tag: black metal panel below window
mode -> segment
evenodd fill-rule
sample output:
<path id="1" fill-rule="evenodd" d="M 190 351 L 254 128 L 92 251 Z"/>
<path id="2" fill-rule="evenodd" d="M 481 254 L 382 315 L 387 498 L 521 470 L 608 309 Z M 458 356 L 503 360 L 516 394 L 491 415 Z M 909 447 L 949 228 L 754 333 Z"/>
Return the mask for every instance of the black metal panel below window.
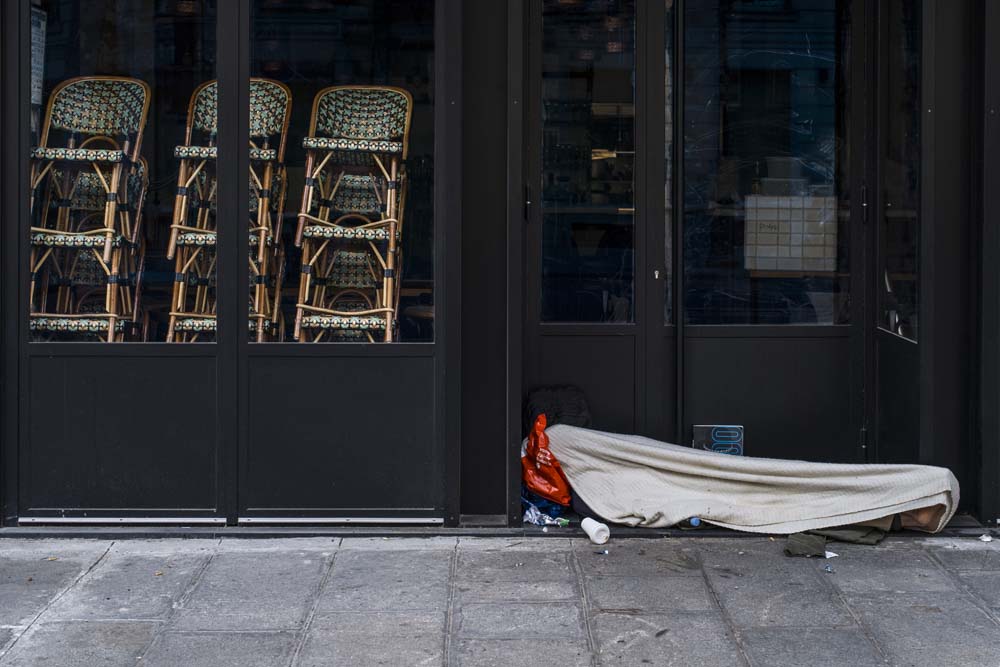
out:
<path id="1" fill-rule="evenodd" d="M 538 338 L 538 359 L 532 368 L 526 368 L 527 387 L 570 384 L 582 389 L 588 401 L 593 417 L 593 427 L 600 430 L 628 433 L 636 431 L 637 394 L 635 373 L 636 353 L 634 336 L 596 335 L 543 335 Z"/>
<path id="2" fill-rule="evenodd" d="M 771 338 L 689 338 L 686 343 L 686 384 L 685 407 L 688 438 L 693 424 L 742 424 L 744 428 L 747 456 L 821 461 L 862 462 L 861 449 L 849 445 L 858 441 L 858 432 L 852 433 L 851 405 L 854 399 L 849 337 L 823 337 Z"/>
<path id="3" fill-rule="evenodd" d="M 58 516 L 65 513 L 109 516 L 132 510 L 193 511 L 212 514 L 217 506 L 218 440 L 216 398 L 216 360 L 210 357 L 118 357 L 108 355 L 80 357 L 33 357 L 28 362 L 27 448 L 21 451 L 21 515 Z"/>
<path id="4" fill-rule="evenodd" d="M 434 358 L 430 356 L 328 357 L 256 357 L 248 360 L 249 432 L 241 495 L 241 516 L 270 512 L 293 518 L 320 511 L 326 518 L 402 508 L 395 515 L 400 517 L 412 510 L 437 510 L 440 517 L 444 490 L 435 442 Z"/>

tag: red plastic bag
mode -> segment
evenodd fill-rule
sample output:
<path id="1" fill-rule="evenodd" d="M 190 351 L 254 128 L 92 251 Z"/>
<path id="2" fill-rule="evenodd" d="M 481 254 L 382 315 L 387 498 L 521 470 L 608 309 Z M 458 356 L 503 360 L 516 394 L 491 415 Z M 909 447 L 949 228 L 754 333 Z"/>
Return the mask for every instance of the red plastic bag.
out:
<path id="1" fill-rule="evenodd" d="M 569 484 L 558 461 L 549 448 L 549 440 L 544 431 L 547 424 L 546 415 L 540 414 L 536 419 L 529 437 L 524 455 L 521 459 L 523 481 L 530 491 L 557 504 L 568 506 L 571 501 Z"/>

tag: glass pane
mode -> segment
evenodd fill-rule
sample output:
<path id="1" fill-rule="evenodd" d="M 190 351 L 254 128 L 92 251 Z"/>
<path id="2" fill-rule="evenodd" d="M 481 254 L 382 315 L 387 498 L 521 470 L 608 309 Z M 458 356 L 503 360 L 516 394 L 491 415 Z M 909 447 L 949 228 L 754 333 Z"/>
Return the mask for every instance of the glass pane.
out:
<path id="1" fill-rule="evenodd" d="M 884 141 L 881 171 L 883 202 L 878 231 L 879 247 L 879 326 L 915 341 L 918 334 L 919 206 L 920 202 L 921 122 L 921 3 L 910 0 L 895 0 L 885 4 L 888 27 L 888 62 L 884 69 L 886 80 L 882 88 L 885 96 Z"/>
<path id="2" fill-rule="evenodd" d="M 251 148 L 271 151 L 251 159 L 251 274 L 250 333 L 252 341 L 351 342 L 431 341 L 434 335 L 433 263 L 434 57 L 434 0 L 256 0 L 252 3 L 251 102 Z M 290 108 L 286 127 L 277 122 L 286 98 Z"/>
<path id="3" fill-rule="evenodd" d="M 696 324 L 846 324 L 849 319 L 849 214 L 848 147 L 850 2 L 833 0 L 688 2 L 685 28 L 684 261 L 686 322 Z"/>
<path id="4" fill-rule="evenodd" d="M 635 4 L 633 0 L 581 1 L 545 0 L 543 4 L 542 119 L 542 253 L 541 320 L 552 322 L 632 322 L 634 290 L 635 38 Z"/>
<path id="5" fill-rule="evenodd" d="M 197 174 L 182 175 L 183 163 L 175 157 L 175 147 L 185 143 L 189 99 L 193 90 L 215 77 L 215 0 L 32 0 L 31 5 L 31 205 L 30 260 L 31 264 L 30 329 L 33 341 L 165 341 L 171 328 L 177 340 L 214 341 L 215 280 L 214 247 L 213 156 Z M 178 225 L 196 227 L 207 238 L 182 272 L 177 270 L 183 240 Z M 203 108 L 206 116 L 215 116 L 214 97 Z M 196 309 L 195 317 L 176 317 L 184 309 Z"/>

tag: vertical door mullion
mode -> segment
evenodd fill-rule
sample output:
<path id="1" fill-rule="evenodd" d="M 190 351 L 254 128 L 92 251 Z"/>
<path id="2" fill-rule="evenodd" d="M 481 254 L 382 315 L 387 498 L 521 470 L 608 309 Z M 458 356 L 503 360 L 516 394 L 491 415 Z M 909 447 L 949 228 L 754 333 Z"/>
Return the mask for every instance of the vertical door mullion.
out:
<path id="1" fill-rule="evenodd" d="M 850 147 L 848 170 L 850 210 L 849 270 L 851 340 L 852 390 L 857 396 L 851 403 L 851 419 L 858 436 L 855 459 L 869 461 L 873 435 L 870 427 L 876 377 L 870 360 L 874 360 L 874 329 L 871 317 L 875 294 L 872 289 L 875 283 L 873 264 L 877 256 L 872 241 L 877 224 L 878 207 L 873 205 L 878 197 L 874 169 L 876 161 L 874 115 L 877 109 L 874 67 L 878 61 L 873 52 L 880 40 L 874 39 L 878 3 L 853 0 L 850 5 L 849 50 L 845 55 L 849 60 L 849 78 L 848 139 Z M 865 443 L 861 438 L 862 428 L 868 432 Z"/>
<path id="2" fill-rule="evenodd" d="M 219 462 L 223 509 L 229 522 L 236 523 L 238 502 L 237 496 L 238 462 L 245 429 L 245 402 L 243 392 L 247 338 L 246 305 L 248 297 L 247 235 L 249 155 L 246 138 L 249 134 L 248 51 L 249 2 L 222 0 L 217 5 L 217 77 L 219 81 L 218 111 L 217 208 L 217 325 L 218 369 L 217 384 L 219 411 Z"/>
<path id="3" fill-rule="evenodd" d="M 888 23 L 884 20 L 882 3 L 866 3 L 864 17 L 866 42 L 864 75 L 865 110 L 861 112 L 864 120 L 865 136 L 864 184 L 867 188 L 868 200 L 864 247 L 866 252 L 863 276 L 864 283 L 861 293 L 864 298 L 862 320 L 865 330 L 864 386 L 865 392 L 864 422 L 868 432 L 869 444 L 865 452 L 866 462 L 877 462 L 879 458 L 879 360 L 877 335 L 880 315 L 880 299 L 881 279 L 879 275 L 881 220 L 884 203 L 884 193 L 882 185 L 882 159 L 885 143 L 884 129 L 887 121 L 886 95 L 883 87 L 886 82 L 888 40 Z"/>
<path id="4" fill-rule="evenodd" d="M 525 91 L 526 4 L 524 0 L 511 0 L 508 5 L 507 21 L 508 73 L 507 134 L 507 168 L 508 190 L 507 233 L 507 421 L 507 523 L 516 526 L 520 518 L 520 493 L 521 475 L 519 454 L 521 438 L 521 407 L 525 320 L 523 307 L 525 283 L 524 277 L 524 185 L 527 181 L 524 163 L 527 101 Z"/>
<path id="5" fill-rule="evenodd" d="M 8 223 L 3 226 L 0 242 L 4 264 L 7 268 L 0 293 L 2 304 L 3 322 L 0 335 L 3 345 L 2 367 L 0 374 L 2 381 L 2 412 L 0 441 L 0 525 L 14 525 L 19 511 L 19 477 L 23 416 L 26 404 L 27 384 L 22 364 L 27 352 L 27 329 L 28 257 L 21 249 L 27 247 L 28 231 L 28 213 L 26 204 L 29 200 L 28 172 L 25 168 L 28 145 L 30 82 L 30 26 L 28 1 L 4 2 L 0 8 L 0 27 L 4 31 L 0 39 L 2 51 L 2 95 L 0 99 L 3 139 L 1 190 L 3 218 Z"/>
<path id="6" fill-rule="evenodd" d="M 526 170 L 524 192 L 527 199 L 525 212 L 527 229 L 525 236 L 525 252 L 526 268 L 525 292 L 527 324 L 523 331 L 528 338 L 525 349 L 530 357 L 526 360 L 529 367 L 537 366 L 537 343 L 540 330 L 541 312 L 542 238 L 543 214 L 542 171 L 542 108 L 543 100 L 542 65 L 543 13 L 542 0 L 527 0 L 527 72 L 525 90 L 525 109 L 527 117 L 525 128 L 528 149 L 525 153 Z"/>
<path id="7" fill-rule="evenodd" d="M 672 198 L 672 225 L 671 232 L 673 236 L 671 270 L 673 274 L 673 319 L 675 327 L 675 378 L 676 386 L 675 409 L 675 442 L 679 444 L 684 442 L 685 422 L 685 366 L 684 362 L 685 344 L 684 275 L 684 191 L 683 187 L 685 166 L 684 153 L 685 48 L 684 44 L 685 0 L 675 0 L 674 7 L 673 73 L 673 148 L 674 164 Z"/>
<path id="8" fill-rule="evenodd" d="M 439 465 L 442 470 L 444 519 L 447 526 L 458 526 L 460 515 L 461 439 L 461 350 L 461 281 L 446 281 L 444 276 L 459 276 L 462 272 L 461 203 L 456 194 L 462 192 L 461 148 L 462 134 L 462 3 L 435 0 L 435 50 L 440 54 L 435 58 L 436 78 L 435 132 L 434 219 L 435 292 L 439 295 L 437 315 L 441 323 L 435 336 L 435 387 L 437 414 L 435 433 Z"/>
<path id="9" fill-rule="evenodd" d="M 652 5 L 657 4 L 655 0 L 637 1 L 635 7 L 633 70 L 633 142 L 635 153 L 633 163 L 632 228 L 633 274 L 633 321 L 635 329 L 634 350 L 634 368 L 636 405 L 634 417 L 636 430 L 641 433 L 647 433 L 645 400 L 648 394 L 647 354 L 648 338 L 645 330 L 652 316 L 648 307 L 648 295 L 654 290 L 649 280 L 654 252 L 648 254 L 646 241 L 648 230 L 649 211 L 646 195 L 651 188 L 648 167 L 650 153 L 648 128 L 650 92 L 648 77 L 651 59 L 648 49 Z"/>
<path id="10" fill-rule="evenodd" d="M 666 358 L 673 353 L 664 346 L 665 304 L 668 264 L 665 257 L 665 214 L 664 185 L 666 181 L 665 138 L 665 24 L 666 10 L 664 0 L 654 0 L 638 5 L 646 8 L 636 18 L 644 28 L 639 46 L 643 57 L 639 62 L 638 78 L 642 91 L 642 106 L 637 106 L 642 140 L 636 142 L 637 158 L 642 167 L 638 188 L 641 197 L 637 202 L 640 220 L 645 232 L 636 236 L 642 264 L 637 266 L 637 282 L 646 286 L 637 321 L 641 343 L 636 374 L 639 383 L 642 410 L 638 416 L 641 431 L 652 437 L 664 436 L 663 413 L 663 396 L 668 394 L 667 379 L 662 371 Z"/>

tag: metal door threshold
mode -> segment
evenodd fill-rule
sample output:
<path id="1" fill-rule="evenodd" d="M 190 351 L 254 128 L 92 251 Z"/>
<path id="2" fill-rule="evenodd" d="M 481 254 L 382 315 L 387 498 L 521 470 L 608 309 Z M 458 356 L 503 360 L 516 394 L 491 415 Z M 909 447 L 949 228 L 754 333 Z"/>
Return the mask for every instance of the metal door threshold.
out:
<path id="1" fill-rule="evenodd" d="M 172 525 L 176 526 L 195 525 L 225 525 L 226 521 L 225 517 L 110 517 L 89 516 L 85 517 L 22 517 L 18 519 L 18 525 L 106 525 L 110 524 L 119 525 Z"/>
<path id="2" fill-rule="evenodd" d="M 443 525 L 443 518 L 427 517 L 281 517 L 242 517 L 238 519 L 238 525 L 306 525 L 310 524 L 323 525 L 372 524 L 377 525 Z"/>

